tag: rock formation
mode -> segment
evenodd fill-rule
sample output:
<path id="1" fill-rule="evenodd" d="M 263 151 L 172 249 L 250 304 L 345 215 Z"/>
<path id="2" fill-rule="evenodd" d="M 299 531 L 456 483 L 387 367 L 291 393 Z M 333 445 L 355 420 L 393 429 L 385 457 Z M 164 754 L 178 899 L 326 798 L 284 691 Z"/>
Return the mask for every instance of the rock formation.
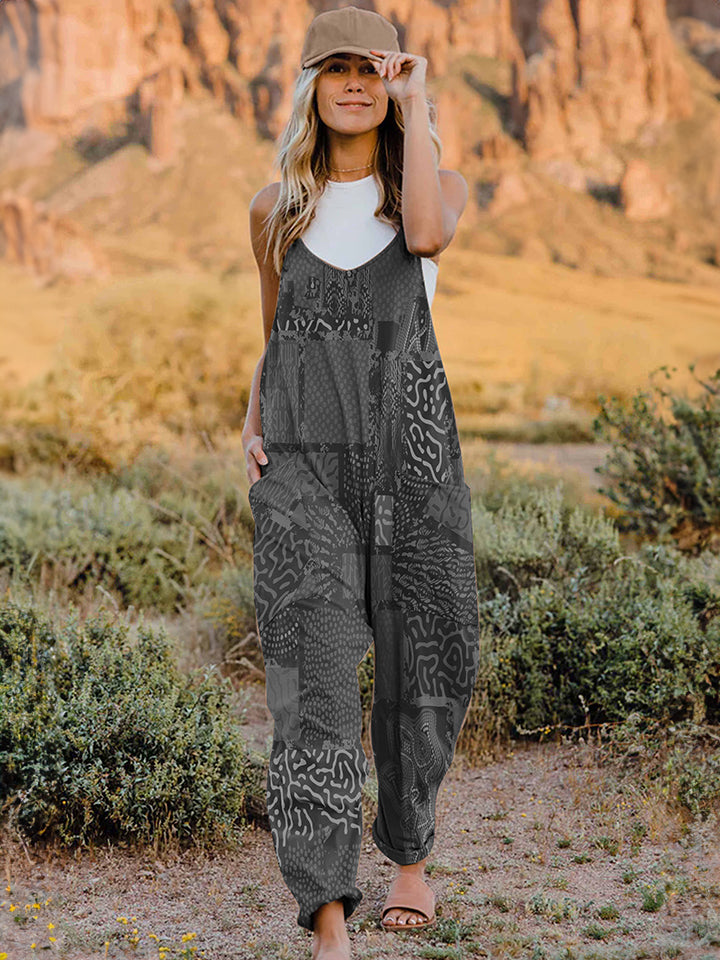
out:
<path id="1" fill-rule="evenodd" d="M 287 96 L 296 72 L 304 31 L 315 11 L 311 4 L 243 3 L 238 0 L 105 0 L 101 8 L 90 0 L 17 0 L 0 8 L 0 129 L 10 123 L 32 126 L 59 126 L 70 132 L 122 116 L 149 78 L 171 74 L 173 91 L 179 84 L 192 91 L 202 84 L 230 106 L 234 113 L 271 137 L 277 134 L 289 107 Z M 399 22 L 402 47 L 420 52 L 429 60 L 431 77 L 445 74 L 451 57 L 470 52 L 512 61 L 515 69 L 512 109 L 515 131 L 532 157 L 545 158 L 566 155 L 588 156 L 598 153 L 601 141 L 630 140 L 646 122 L 658 124 L 687 115 L 692 106 L 688 82 L 677 57 L 662 0 L 463 0 L 447 5 L 425 1 L 401 4 L 380 0 L 375 8 Z M 169 99 L 159 93 L 152 127 L 157 129 L 156 140 L 163 141 Z M 676 7 L 695 8 L 689 1 Z"/>
<path id="2" fill-rule="evenodd" d="M 668 215 L 672 209 L 672 199 L 664 178 L 660 172 L 652 169 L 643 160 L 635 159 L 629 163 L 620 185 L 622 202 L 627 217 L 634 221 L 657 219 Z"/>
<path id="3" fill-rule="evenodd" d="M 69 219 L 56 214 L 43 205 L 6 189 L 0 196 L 0 256 L 12 263 L 20 264 L 41 277 L 63 276 L 72 279 L 79 279 L 96 276 L 107 272 L 107 263 L 102 253 L 96 249 L 91 237 Z"/>
<path id="4" fill-rule="evenodd" d="M 454 58 L 465 54 L 493 58 L 511 67 L 509 98 L 497 94 L 497 129 L 476 130 L 477 102 L 451 84 L 438 86 L 437 98 L 444 165 L 462 168 L 479 156 L 496 180 L 491 212 L 496 213 L 522 202 L 532 178 L 515 177 L 528 157 L 548 175 L 577 190 L 621 186 L 628 216 L 642 217 L 648 190 L 659 200 L 665 190 L 649 168 L 625 169 L 613 148 L 692 115 L 693 95 L 662 0 L 376 0 L 372 7 L 398 24 L 401 46 L 428 58 L 430 81 L 450 71 Z M 141 139 L 157 164 L 172 163 L 176 154 L 175 117 L 184 97 L 202 93 L 217 98 L 237 120 L 271 141 L 278 136 L 287 118 L 305 29 L 315 13 L 340 4 L 327 0 L 290 4 L 280 0 L 106 0 L 16 0 L 0 4 L 0 129 L 22 128 L 58 137 L 83 138 L 126 126 L 129 139 Z M 692 28 L 709 70 L 720 70 L 715 31 L 720 30 L 720 4 L 715 0 L 667 0 L 670 16 L 704 18 L 705 32 Z M 62 232 L 65 227 L 29 227 L 51 213 L 24 211 L 19 237 L 40 229 Z M 7 240 L 15 227 L 5 230 L 7 250 L 35 249 L 32 243 Z M 657 210 L 671 210 L 667 196 Z"/>
<path id="5" fill-rule="evenodd" d="M 677 56 L 662 0 L 538 0 L 517 4 L 519 35 L 525 57 L 517 62 L 511 110 L 517 133 L 522 136 L 528 153 L 539 160 L 570 155 L 590 161 L 602 154 L 602 145 L 632 140 L 645 125 L 659 125 L 691 114 L 693 106 L 689 79 Z"/>
<path id="6" fill-rule="evenodd" d="M 673 33 L 677 40 L 682 43 L 705 68 L 716 77 L 720 78 L 720 2 L 716 4 L 718 26 L 712 26 L 706 22 L 688 17 L 682 17 L 673 23 Z"/>

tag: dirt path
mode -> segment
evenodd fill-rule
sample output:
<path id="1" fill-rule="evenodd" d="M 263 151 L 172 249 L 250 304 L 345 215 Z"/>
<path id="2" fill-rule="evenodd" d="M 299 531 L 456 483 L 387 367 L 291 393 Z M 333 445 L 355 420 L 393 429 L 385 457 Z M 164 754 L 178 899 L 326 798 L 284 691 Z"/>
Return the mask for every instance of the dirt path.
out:
<path id="1" fill-rule="evenodd" d="M 550 466 L 577 472 L 595 489 L 606 481 L 594 468 L 603 464 L 612 445 L 604 443 L 592 444 L 588 443 L 546 444 L 524 443 L 495 443 L 486 445 L 498 454 L 515 460 L 531 462 L 539 465 Z"/>
<path id="2" fill-rule="evenodd" d="M 595 471 L 595 467 L 603 465 L 612 445 L 605 443 L 549 443 L 467 441 L 463 442 L 463 457 L 466 467 L 469 471 L 483 463 L 491 451 L 499 458 L 521 465 L 546 469 L 568 477 L 573 476 L 593 490 L 606 483 L 606 479 Z"/>
<path id="3" fill-rule="evenodd" d="M 520 745 L 496 763 L 475 769 L 466 767 L 458 754 L 439 794 L 437 809 L 437 839 L 429 861 L 429 881 L 437 893 L 439 923 L 433 931 L 388 935 L 378 927 L 379 909 L 395 868 L 374 846 L 367 817 L 358 880 L 365 897 L 349 922 L 355 957 L 596 958 L 708 958 L 720 956 L 720 834 L 717 823 L 686 827 L 646 793 L 642 784 L 617 784 L 611 770 L 598 765 L 591 745 Z M 72 960 L 94 960 L 101 957 L 207 957 L 216 960 L 249 960 L 253 958 L 310 958 L 311 935 L 296 925 L 296 903 L 282 881 L 269 832 L 253 827 L 236 854 L 187 855 L 176 860 L 114 849 L 44 858 L 6 840 L 1 851 L 6 875 L 0 911 L 0 952 L 10 960 L 26 960 L 42 950 Z M 159 955 L 158 942 L 170 948 Z M 663 903 L 651 900 L 660 890 Z"/>

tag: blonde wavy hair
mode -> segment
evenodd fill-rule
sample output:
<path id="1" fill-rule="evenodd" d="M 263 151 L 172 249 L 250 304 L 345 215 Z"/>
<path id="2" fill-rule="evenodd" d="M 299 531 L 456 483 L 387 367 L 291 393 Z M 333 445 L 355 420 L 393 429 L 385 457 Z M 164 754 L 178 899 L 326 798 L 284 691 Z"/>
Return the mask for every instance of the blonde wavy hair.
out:
<path id="1" fill-rule="evenodd" d="M 285 253 L 294 240 L 304 233 L 315 215 L 315 209 L 330 174 L 327 128 L 320 118 L 315 105 L 316 80 L 322 71 L 324 60 L 315 65 L 302 69 L 294 85 L 291 115 L 279 139 L 277 159 L 280 170 L 280 188 L 277 201 L 265 220 L 266 250 L 271 250 L 275 270 L 280 274 Z M 402 108 L 394 98 L 389 98 L 387 113 L 378 130 L 377 144 L 370 158 L 373 173 L 379 185 L 380 199 L 375 214 L 380 219 L 400 227 L 401 222 L 404 127 Z M 442 151 L 442 144 L 437 132 L 437 112 L 435 102 L 426 96 L 429 119 L 429 128 L 438 167 Z"/>

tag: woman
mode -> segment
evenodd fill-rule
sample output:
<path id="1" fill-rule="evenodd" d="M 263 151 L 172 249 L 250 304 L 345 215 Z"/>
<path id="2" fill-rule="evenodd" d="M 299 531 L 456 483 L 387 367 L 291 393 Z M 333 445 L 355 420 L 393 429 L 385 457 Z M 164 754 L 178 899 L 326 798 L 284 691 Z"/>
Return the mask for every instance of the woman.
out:
<path id="1" fill-rule="evenodd" d="M 356 883 L 362 833 L 361 789 L 370 770 L 361 742 L 361 705 L 356 670 L 372 642 L 375 646 L 371 737 L 378 778 L 378 814 L 371 827 L 375 844 L 399 867 L 382 910 L 383 929 L 419 929 L 434 920 L 434 893 L 422 877 L 433 842 L 436 793 L 450 765 L 477 674 L 479 629 L 469 490 L 465 480 L 454 411 L 429 312 L 439 254 L 451 241 L 469 192 L 461 174 L 437 168 L 440 150 L 425 87 L 426 59 L 400 51 L 394 26 L 376 13 L 347 7 L 318 15 L 307 30 L 290 118 L 280 145 L 281 180 L 259 191 L 250 204 L 250 230 L 260 274 L 266 348 L 255 372 L 243 438 L 254 519 L 254 593 L 267 681 L 267 701 L 275 722 L 267 786 L 269 822 L 282 875 L 300 907 L 297 924 L 314 932 L 313 960 L 336 960 L 350 956 L 346 922 L 363 897 Z"/>

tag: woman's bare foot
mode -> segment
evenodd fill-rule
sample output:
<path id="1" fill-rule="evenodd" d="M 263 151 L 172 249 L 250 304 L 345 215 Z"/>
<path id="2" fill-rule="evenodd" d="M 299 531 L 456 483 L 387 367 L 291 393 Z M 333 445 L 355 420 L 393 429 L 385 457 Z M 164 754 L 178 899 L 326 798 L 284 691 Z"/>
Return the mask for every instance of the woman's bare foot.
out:
<path id="1" fill-rule="evenodd" d="M 425 915 L 411 910 L 406 910 L 399 908 L 392 908 L 385 915 L 382 921 L 383 925 L 413 925 L 418 922 L 422 923 L 426 921 Z M 405 865 L 398 865 L 398 872 L 404 872 L 415 873 L 422 878 L 428 858 L 426 858 L 413 864 Z"/>
<path id="2" fill-rule="evenodd" d="M 350 960 L 350 942 L 345 923 L 343 900 L 334 900 L 319 907 L 313 914 L 313 933 L 312 960 Z"/>

